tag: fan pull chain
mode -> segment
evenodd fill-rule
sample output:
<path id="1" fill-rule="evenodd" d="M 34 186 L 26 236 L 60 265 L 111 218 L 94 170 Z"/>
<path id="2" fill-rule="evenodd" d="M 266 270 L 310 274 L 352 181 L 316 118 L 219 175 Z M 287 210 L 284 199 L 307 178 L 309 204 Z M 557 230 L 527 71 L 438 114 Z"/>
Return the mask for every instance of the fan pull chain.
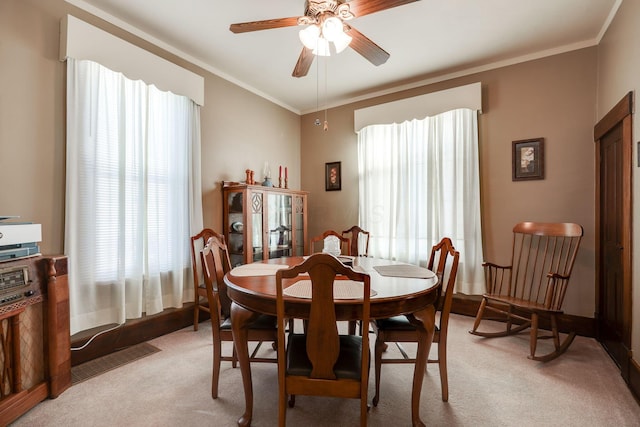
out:
<path id="1" fill-rule="evenodd" d="M 326 59 L 322 62 L 324 62 L 325 72 L 324 76 L 325 80 L 324 99 L 324 112 L 325 114 L 323 130 L 328 132 L 328 125 L 329 127 L 328 120 L 327 99 L 328 89 L 327 91 L 328 74 L 328 70 L 327 63 Z"/>
<path id="2" fill-rule="evenodd" d="M 319 78 L 320 80 L 319 71 L 319 65 L 320 57 L 316 58 L 316 112 L 320 111 L 319 110 Z M 320 126 L 321 122 L 319 118 L 317 116 L 314 123 L 316 126 Z"/>

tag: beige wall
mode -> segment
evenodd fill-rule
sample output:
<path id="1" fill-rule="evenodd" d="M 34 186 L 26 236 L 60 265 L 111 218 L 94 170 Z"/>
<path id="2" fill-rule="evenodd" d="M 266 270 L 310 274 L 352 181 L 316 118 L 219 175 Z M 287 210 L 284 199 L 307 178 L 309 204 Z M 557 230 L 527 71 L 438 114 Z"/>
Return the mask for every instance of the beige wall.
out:
<path id="1" fill-rule="evenodd" d="M 64 119 L 64 67 L 57 61 L 58 51 L 58 27 L 53 16 L 38 6 L 16 0 L 2 0 L 0 4 L 0 184 L 0 214 L 19 215 L 26 221 L 31 221 L 43 224 L 41 250 L 47 253 L 60 253 L 62 249 L 64 208 Z"/>
<path id="2" fill-rule="evenodd" d="M 598 87 L 597 118 L 600 119 L 630 91 L 634 91 L 634 101 L 635 105 L 633 119 L 633 140 L 638 141 L 638 129 L 640 129 L 640 117 L 637 112 L 638 92 L 640 88 L 640 26 L 640 0 L 624 0 L 613 21 L 598 47 Z M 633 240 L 633 276 L 632 349 L 636 362 L 640 353 L 640 281 L 638 273 L 640 269 L 640 229 L 637 225 L 639 221 L 634 221 Z M 640 176 L 635 160 L 638 154 L 634 143 L 633 188 L 633 205 L 634 219 L 638 219 L 640 215 Z"/>
<path id="3" fill-rule="evenodd" d="M 483 84 L 484 112 L 480 117 L 482 200 L 486 258 L 501 261 L 507 259 L 512 224 L 522 220 L 575 221 L 585 226 L 585 236 L 566 306 L 568 313 L 592 317 L 594 310 L 594 178 L 592 129 L 596 121 L 596 104 L 599 118 L 627 92 L 638 87 L 638 50 L 621 53 L 627 41 L 640 38 L 633 17 L 640 16 L 639 0 L 626 0 L 599 49 L 591 48 L 502 68 L 328 110 L 329 130 L 325 132 L 313 124 L 315 118 L 325 119 L 323 112 L 300 117 L 180 59 L 59 0 L 1 0 L 0 5 L 0 175 L 0 214 L 16 214 L 43 225 L 43 253 L 60 253 L 63 249 L 64 222 L 65 78 L 64 64 L 57 61 L 59 19 L 68 12 L 204 76 L 206 105 L 202 108 L 202 176 L 205 225 L 220 229 L 220 180 L 243 180 L 246 167 L 261 172 L 264 161 L 270 161 L 274 174 L 280 164 L 290 167 L 290 187 L 309 191 L 310 235 L 331 227 L 341 230 L 357 222 L 357 177 L 356 136 L 353 130 L 353 109 L 479 81 Z M 547 161 L 545 181 L 511 182 L 511 140 L 544 136 Z M 324 192 L 324 163 L 342 161 L 342 192 Z M 601 78 L 596 100 L 596 68 L 599 64 Z M 636 319 L 634 349 L 638 347 L 640 328 Z"/>
<path id="4" fill-rule="evenodd" d="M 595 121 L 596 51 L 594 47 L 482 73 L 329 110 L 329 131 L 313 125 L 316 117 L 323 119 L 324 113 L 303 115 L 301 124 L 302 142 L 302 188 L 309 191 L 310 235 L 318 234 L 327 229 L 343 230 L 358 222 L 357 203 L 357 137 L 353 129 L 353 110 L 364 107 L 480 81 L 483 89 L 483 112 L 479 120 L 480 135 L 482 209 L 485 239 L 485 259 L 508 263 L 511 244 L 511 228 L 520 221 L 576 222 L 584 226 L 585 234 L 565 304 L 566 311 L 571 314 L 594 317 L 594 147 L 592 135 Z M 511 180 L 512 141 L 544 136 L 546 163 L 544 180 L 517 182 Z M 324 192 L 324 163 L 342 161 L 342 192 Z"/>
<path id="5" fill-rule="evenodd" d="M 255 171 L 254 180 L 262 180 L 264 161 L 269 162 L 272 175 L 277 185 L 278 166 L 287 166 L 289 175 L 289 189 L 300 189 L 300 117 L 293 113 L 221 79 L 214 81 L 211 77 L 205 84 L 207 105 L 202 109 L 202 180 L 204 224 L 218 230 L 222 228 L 221 180 L 245 181 L 245 169 L 251 169 Z"/>
<path id="6" fill-rule="evenodd" d="M 205 80 L 205 105 L 201 108 L 202 136 L 202 177 L 204 224 L 217 229 L 222 227 L 220 181 L 225 180 L 244 180 L 246 168 L 261 171 L 265 161 L 269 161 L 276 172 L 279 164 L 289 166 L 290 188 L 300 188 L 300 151 L 299 116 L 186 62 L 59 0 L 0 0 L 0 183 L 0 215 L 20 215 L 23 220 L 42 224 L 43 233 L 41 247 L 43 254 L 62 253 L 64 244 L 65 153 L 65 64 L 58 61 L 59 43 L 59 20 L 69 13 L 204 76 Z"/>

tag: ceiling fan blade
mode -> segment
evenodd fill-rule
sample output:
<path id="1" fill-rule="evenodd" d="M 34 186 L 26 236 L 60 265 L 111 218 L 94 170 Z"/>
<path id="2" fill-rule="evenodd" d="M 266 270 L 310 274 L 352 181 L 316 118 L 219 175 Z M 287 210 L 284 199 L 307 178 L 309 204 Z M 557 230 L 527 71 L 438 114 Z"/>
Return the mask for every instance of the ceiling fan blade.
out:
<path id="1" fill-rule="evenodd" d="M 373 64 L 378 66 L 386 62 L 390 56 L 390 54 L 353 27 L 345 25 L 345 33 L 352 37 L 352 40 L 349 46 Z"/>
<path id="2" fill-rule="evenodd" d="M 291 76 L 297 77 L 301 77 L 306 76 L 314 59 L 315 55 L 314 55 L 312 50 L 308 48 L 303 47 L 302 51 L 299 57 L 293 72 Z"/>
<path id="3" fill-rule="evenodd" d="M 294 26 L 298 26 L 298 17 L 290 17 L 288 18 L 283 18 L 267 20 L 249 22 L 230 24 L 230 30 L 234 33 L 240 33 L 247 32 L 270 29 Z"/>
<path id="4" fill-rule="evenodd" d="M 391 8 L 414 2 L 420 0 L 352 0 L 347 2 L 351 11 L 355 17 L 359 17 L 380 11 Z"/>

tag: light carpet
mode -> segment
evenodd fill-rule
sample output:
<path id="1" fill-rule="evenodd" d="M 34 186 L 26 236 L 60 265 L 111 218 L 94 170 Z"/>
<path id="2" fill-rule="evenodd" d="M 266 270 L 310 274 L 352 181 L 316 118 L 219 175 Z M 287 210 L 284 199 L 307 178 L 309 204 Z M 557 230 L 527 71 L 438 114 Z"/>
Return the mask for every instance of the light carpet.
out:
<path id="1" fill-rule="evenodd" d="M 144 342 L 124 349 L 75 366 L 71 368 L 72 384 L 74 385 L 93 377 L 100 375 L 110 370 L 112 370 L 161 350 L 146 342 Z"/>
<path id="2" fill-rule="evenodd" d="M 546 364 L 528 360 L 528 335 L 488 339 L 467 334 L 474 320 L 469 317 L 451 315 L 449 334 L 449 403 L 442 402 L 437 364 L 430 364 L 424 378 L 420 414 L 427 426 L 640 426 L 640 407 L 623 381 L 617 368 L 599 344 L 593 339 L 578 337 L 563 356 Z M 230 362 L 222 362 L 219 399 L 211 399 L 212 344 L 210 323 L 204 321 L 197 332 L 188 328 L 151 340 L 150 344 L 163 350 L 73 386 L 56 399 L 44 401 L 15 422 L 13 426 L 150 426 L 234 426 L 244 410 L 244 396 L 239 368 L 233 369 Z M 380 404 L 368 411 L 369 426 L 407 426 L 411 425 L 410 406 L 412 364 L 387 364 L 382 366 Z M 358 400 L 297 396 L 295 407 L 287 410 L 288 426 L 359 426 Z M 277 370 L 275 364 L 256 363 L 252 365 L 254 394 L 253 426 L 277 426 Z M 270 345 L 262 345 L 261 353 L 275 355 Z M 371 371 L 369 400 L 373 397 L 374 377 Z M 388 352 L 398 352 L 390 344 Z M 223 348 L 229 355 L 230 345 Z M 405 349 L 414 351 L 408 344 Z"/>

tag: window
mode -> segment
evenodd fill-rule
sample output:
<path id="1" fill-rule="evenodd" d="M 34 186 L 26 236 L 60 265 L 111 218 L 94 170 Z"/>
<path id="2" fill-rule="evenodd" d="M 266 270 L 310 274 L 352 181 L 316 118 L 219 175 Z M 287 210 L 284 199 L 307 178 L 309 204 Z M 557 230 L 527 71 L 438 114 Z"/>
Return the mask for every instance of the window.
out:
<path id="1" fill-rule="evenodd" d="M 192 190 L 193 182 L 199 182 L 199 150 L 199 107 L 188 98 L 159 90 L 141 81 L 133 81 L 94 62 L 68 58 L 67 129 L 67 184 L 65 250 L 71 264 L 69 277 L 72 333 L 106 324 L 123 323 L 127 319 L 160 312 L 166 307 L 178 307 L 193 294 L 191 283 L 189 241 L 192 222 L 201 222 L 200 193 Z"/>
<path id="2" fill-rule="evenodd" d="M 420 120 L 414 120 L 396 124 L 367 126 L 358 132 L 359 192 L 359 225 L 370 232 L 370 252 L 373 256 L 426 265 L 432 246 L 445 236 L 450 238 L 461 255 L 456 291 L 467 293 L 482 293 L 484 289 L 482 270 L 482 242 L 480 204 L 477 123 L 477 112 L 467 109 L 458 109 Z"/>

